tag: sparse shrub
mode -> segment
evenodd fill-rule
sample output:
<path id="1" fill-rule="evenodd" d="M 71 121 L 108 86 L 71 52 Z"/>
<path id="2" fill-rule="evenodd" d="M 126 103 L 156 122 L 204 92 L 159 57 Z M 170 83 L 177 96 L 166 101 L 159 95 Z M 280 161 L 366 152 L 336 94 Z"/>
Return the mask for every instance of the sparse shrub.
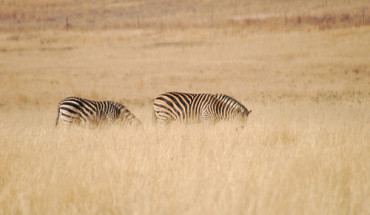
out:
<path id="1" fill-rule="evenodd" d="M 301 16 L 298 16 L 296 22 L 298 23 L 296 24 L 301 24 L 302 23 L 302 19 Z"/>
<path id="2" fill-rule="evenodd" d="M 351 17 L 350 14 L 346 13 L 341 15 L 340 20 L 341 22 L 345 22 L 349 21 Z"/>

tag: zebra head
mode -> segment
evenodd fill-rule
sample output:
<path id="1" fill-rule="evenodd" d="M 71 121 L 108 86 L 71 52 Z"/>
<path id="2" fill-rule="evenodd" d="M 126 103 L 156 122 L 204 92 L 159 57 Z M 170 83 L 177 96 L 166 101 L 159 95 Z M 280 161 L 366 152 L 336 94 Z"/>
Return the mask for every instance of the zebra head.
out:
<path id="1" fill-rule="evenodd" d="M 124 106 L 120 104 L 116 104 L 119 106 L 119 114 L 118 119 L 125 125 L 130 125 L 139 126 L 141 123 L 141 121 L 128 109 Z"/>
<path id="2" fill-rule="evenodd" d="M 244 122 L 246 123 L 249 115 L 252 111 L 253 110 L 249 110 L 243 106 L 243 108 L 238 108 L 237 111 L 238 115 L 237 113 L 237 117 L 241 122 L 245 123 Z"/>
<path id="3" fill-rule="evenodd" d="M 235 99 L 227 95 L 223 94 L 216 94 L 215 97 L 223 103 L 229 110 L 228 114 L 226 114 L 226 118 L 229 119 L 231 119 L 239 121 L 243 123 L 246 123 L 249 115 L 252 111 L 253 110 L 249 110 L 243 105 Z"/>

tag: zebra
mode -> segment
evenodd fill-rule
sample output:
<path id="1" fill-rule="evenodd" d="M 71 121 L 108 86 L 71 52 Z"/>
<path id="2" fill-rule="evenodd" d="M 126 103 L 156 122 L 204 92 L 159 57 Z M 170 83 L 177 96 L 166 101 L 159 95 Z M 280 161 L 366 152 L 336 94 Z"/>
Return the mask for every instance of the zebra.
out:
<path id="1" fill-rule="evenodd" d="M 60 102 L 58 106 L 57 116 L 56 123 L 57 128 L 59 121 L 63 121 L 65 125 L 70 125 L 74 124 L 79 125 L 89 125 L 98 126 L 104 123 L 120 122 L 124 124 L 133 125 L 137 126 L 141 124 L 140 120 L 133 115 L 124 105 L 115 102 L 109 101 L 95 101 L 77 97 L 67 97 Z"/>
<path id="2" fill-rule="evenodd" d="M 153 109 L 153 120 L 154 124 L 158 123 L 166 123 L 175 120 L 182 122 L 207 122 L 212 124 L 221 120 L 239 120 L 245 123 L 251 111 L 244 107 L 241 103 L 229 96 L 222 94 L 216 94 L 216 95 L 205 93 L 197 94 L 174 92 L 169 92 L 160 95 L 154 100 Z"/>

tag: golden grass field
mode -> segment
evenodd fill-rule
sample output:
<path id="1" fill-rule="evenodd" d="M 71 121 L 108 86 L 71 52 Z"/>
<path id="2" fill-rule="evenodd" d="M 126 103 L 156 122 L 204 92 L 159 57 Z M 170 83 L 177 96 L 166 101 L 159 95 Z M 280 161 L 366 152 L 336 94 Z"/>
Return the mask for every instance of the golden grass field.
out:
<path id="1" fill-rule="evenodd" d="M 365 7 L 370 1 L 284 1 L 280 4 L 267 0 L 259 2 L 247 1 L 149 1 L 149 6 L 144 7 L 147 1 L 102 1 L 89 4 L 80 2 L 41 0 L 35 2 L 2 0 L 4 6 L 0 10 L 0 166 L 0 214 L 342 214 L 370 214 L 370 11 Z M 175 123 L 168 127 L 153 127 L 152 122 L 152 102 L 157 95 L 168 91 L 224 93 L 234 97 L 253 111 L 244 127 L 228 122 L 221 122 L 213 126 L 201 124 L 181 125 Z M 68 96 L 77 96 L 97 100 L 110 100 L 120 102 L 129 108 L 144 124 L 138 129 L 116 125 L 93 129 L 74 126 L 68 129 L 55 127 L 58 102 Z M 67 15 L 71 26 L 68 31 L 63 27 Z M 128 15 L 117 9 L 134 12 Z M 361 11 L 367 12 L 361 21 Z"/>

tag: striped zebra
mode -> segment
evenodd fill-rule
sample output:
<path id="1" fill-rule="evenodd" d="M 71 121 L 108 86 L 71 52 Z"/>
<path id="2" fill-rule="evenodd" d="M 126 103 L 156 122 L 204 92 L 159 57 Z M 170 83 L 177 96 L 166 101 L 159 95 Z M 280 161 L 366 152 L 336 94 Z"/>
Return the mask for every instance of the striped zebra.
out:
<path id="1" fill-rule="evenodd" d="M 154 123 L 165 123 L 174 120 L 178 120 L 182 122 L 203 122 L 214 123 L 221 120 L 239 120 L 246 123 L 248 116 L 251 112 L 236 100 L 229 96 L 222 94 L 196 94 L 173 92 L 169 92 L 160 95 L 154 100 L 153 109 L 153 119 Z"/>
<path id="2" fill-rule="evenodd" d="M 58 108 L 58 112 L 56 122 L 57 127 L 60 120 L 67 125 L 75 124 L 80 125 L 89 125 L 98 126 L 104 123 L 108 123 L 119 122 L 124 124 L 133 125 L 139 125 L 141 124 L 140 120 L 135 117 L 126 107 L 121 104 L 115 102 L 107 101 L 94 101 L 86 99 L 75 97 L 67 97 L 60 102 Z"/>

